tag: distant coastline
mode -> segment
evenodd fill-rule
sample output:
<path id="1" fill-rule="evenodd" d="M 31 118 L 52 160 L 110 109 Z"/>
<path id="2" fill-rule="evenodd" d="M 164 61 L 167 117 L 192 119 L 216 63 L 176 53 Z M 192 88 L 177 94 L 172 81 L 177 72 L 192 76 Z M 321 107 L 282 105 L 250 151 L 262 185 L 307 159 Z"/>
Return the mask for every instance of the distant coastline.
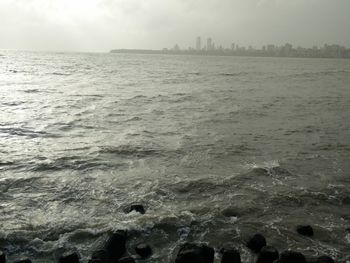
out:
<path id="1" fill-rule="evenodd" d="M 284 46 L 279 47 L 275 46 L 268 46 L 263 49 L 244 48 L 236 49 L 230 49 L 202 50 L 190 49 L 186 50 L 174 49 L 153 50 L 149 49 L 114 49 L 110 51 L 110 53 L 141 54 L 156 54 L 179 55 L 187 55 L 210 56 L 237 56 L 260 57 L 284 57 L 307 58 L 335 58 L 350 59 L 350 49 L 337 45 L 326 45 L 321 48 L 300 48 L 302 47 L 294 48 L 288 44 Z"/>

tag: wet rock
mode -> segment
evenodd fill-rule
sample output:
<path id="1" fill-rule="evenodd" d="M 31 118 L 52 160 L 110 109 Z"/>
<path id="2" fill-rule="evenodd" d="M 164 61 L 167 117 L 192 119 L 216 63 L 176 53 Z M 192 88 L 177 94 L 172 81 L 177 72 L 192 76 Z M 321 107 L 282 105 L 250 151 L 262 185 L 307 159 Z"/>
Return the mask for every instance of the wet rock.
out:
<path id="1" fill-rule="evenodd" d="M 182 245 L 178 253 L 176 258 L 175 263 L 213 263 L 214 257 L 214 249 L 204 244 L 197 244 L 187 243 L 183 245 Z"/>
<path id="2" fill-rule="evenodd" d="M 304 255 L 298 252 L 292 251 L 285 251 L 280 255 L 280 259 L 275 262 L 280 263 L 306 263 L 306 261 Z"/>
<path id="3" fill-rule="evenodd" d="M 130 212 L 135 211 L 141 214 L 145 214 L 145 209 L 143 205 L 139 204 L 134 204 L 124 210 L 126 214 L 127 213 L 132 213 Z"/>
<path id="4" fill-rule="evenodd" d="M 277 166 L 278 167 L 272 167 L 270 170 L 272 174 L 278 175 L 286 177 L 287 176 L 291 176 L 292 174 L 287 170 L 281 167 Z"/>
<path id="5" fill-rule="evenodd" d="M 232 247 L 226 246 L 220 250 L 221 255 L 222 253 L 221 263 L 241 263 L 241 259 L 240 254 L 238 250 Z"/>
<path id="6" fill-rule="evenodd" d="M 319 263 L 334 263 L 334 261 L 331 257 L 327 256 L 321 256 L 317 258 L 316 262 Z"/>
<path id="7" fill-rule="evenodd" d="M 342 203 L 345 205 L 349 205 L 350 203 L 350 196 L 347 196 L 343 198 Z"/>
<path id="8" fill-rule="evenodd" d="M 76 252 L 67 252 L 69 253 L 65 253 L 60 257 L 59 262 L 60 263 L 79 263 L 80 261 L 80 257 L 78 253 Z"/>
<path id="9" fill-rule="evenodd" d="M 126 237 L 127 239 L 126 231 L 122 230 L 117 230 L 119 231 L 114 232 L 107 240 L 103 247 L 94 251 L 89 262 L 90 263 L 96 263 L 115 262 L 125 254 L 126 250 Z"/>
<path id="10" fill-rule="evenodd" d="M 140 243 L 142 244 L 138 244 L 135 248 L 135 252 L 140 256 L 143 258 L 147 258 L 148 257 L 152 254 L 152 250 L 150 246 L 146 244 Z"/>
<path id="11" fill-rule="evenodd" d="M 90 261 L 89 259 L 89 263 L 101 263 L 108 262 L 108 255 L 106 250 L 102 249 L 94 251 L 92 255 Z"/>
<path id="12" fill-rule="evenodd" d="M 126 231 L 120 230 L 118 230 L 111 235 L 107 241 L 104 247 L 107 253 L 110 260 L 114 261 L 122 257 L 126 250 L 126 237 L 127 239 Z"/>
<path id="13" fill-rule="evenodd" d="M 228 217 L 238 217 L 239 215 L 239 211 L 238 213 L 237 209 L 230 207 L 225 208 L 222 212 L 221 212 L 223 216 Z"/>
<path id="14" fill-rule="evenodd" d="M 132 257 L 128 256 L 126 257 L 122 257 L 124 258 L 119 259 L 118 263 L 135 263 L 135 261 Z"/>
<path id="15" fill-rule="evenodd" d="M 299 225 L 296 227 L 296 231 L 300 234 L 305 236 L 309 236 L 309 237 L 313 236 L 314 232 L 313 233 L 313 228 L 309 225 Z"/>
<path id="16" fill-rule="evenodd" d="M 31 263 L 32 261 L 30 259 L 26 258 L 22 259 L 12 262 L 15 263 Z"/>
<path id="17" fill-rule="evenodd" d="M 6 263 L 6 256 L 4 252 L 0 251 L 0 263 Z"/>
<path id="18" fill-rule="evenodd" d="M 277 259 L 279 258 L 279 254 L 276 248 L 275 248 L 271 246 L 266 246 L 262 248 L 258 256 L 256 263 L 272 263 Z"/>
<path id="19" fill-rule="evenodd" d="M 261 249 L 265 246 L 266 246 L 266 240 L 264 236 L 260 234 L 256 234 L 248 240 L 247 244 L 246 244 L 248 248 L 252 250 L 252 251 L 256 253 L 260 252 Z"/>

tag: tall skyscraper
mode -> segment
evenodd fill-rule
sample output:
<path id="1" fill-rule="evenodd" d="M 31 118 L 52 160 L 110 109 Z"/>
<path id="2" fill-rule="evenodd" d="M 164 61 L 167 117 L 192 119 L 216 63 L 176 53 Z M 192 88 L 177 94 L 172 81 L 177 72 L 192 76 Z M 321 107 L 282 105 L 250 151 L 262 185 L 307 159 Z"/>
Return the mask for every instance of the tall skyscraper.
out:
<path id="1" fill-rule="evenodd" d="M 196 50 L 199 51 L 201 50 L 201 37 L 197 37 L 196 42 Z"/>
<path id="2" fill-rule="evenodd" d="M 212 40 L 213 39 L 209 38 L 207 40 L 207 50 L 212 50 Z"/>

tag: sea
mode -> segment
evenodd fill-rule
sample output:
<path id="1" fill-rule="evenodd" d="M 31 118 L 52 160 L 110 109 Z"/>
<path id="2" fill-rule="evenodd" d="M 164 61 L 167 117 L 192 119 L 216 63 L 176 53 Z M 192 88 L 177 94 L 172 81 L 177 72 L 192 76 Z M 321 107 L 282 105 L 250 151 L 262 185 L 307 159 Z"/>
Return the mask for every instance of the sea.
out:
<path id="1" fill-rule="evenodd" d="M 69 251 L 78 251 L 82 262 L 88 262 L 92 252 L 113 231 L 123 229 L 128 231 L 128 252 L 135 256 L 134 246 L 140 242 L 149 244 L 154 252 L 151 257 L 137 262 L 165 263 L 174 261 L 180 245 L 186 242 L 204 242 L 216 249 L 215 262 L 220 262 L 219 249 L 228 241 L 240 251 L 243 263 L 255 262 L 256 256 L 246 246 L 246 239 L 257 232 L 263 234 L 269 244 L 281 251 L 289 249 L 299 251 L 309 257 L 328 255 L 339 262 L 350 262 L 350 59 L 274 58 L 92 53 L 33 52 L 0 50 L 0 250 L 4 251 L 10 261 L 25 257 L 31 258 L 35 262 L 56 262 L 60 254 Z M 302 236 L 295 231 L 296 225 L 311 225 L 314 230 L 314 237 Z M 133 204 L 142 204 L 146 210 L 145 214 L 124 211 Z"/>

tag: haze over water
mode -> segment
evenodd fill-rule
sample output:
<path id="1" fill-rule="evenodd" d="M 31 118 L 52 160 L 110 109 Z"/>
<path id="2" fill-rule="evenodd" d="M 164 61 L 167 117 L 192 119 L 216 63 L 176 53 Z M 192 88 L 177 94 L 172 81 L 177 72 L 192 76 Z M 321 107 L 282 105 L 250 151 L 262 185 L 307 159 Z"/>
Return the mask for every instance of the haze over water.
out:
<path id="1" fill-rule="evenodd" d="M 170 262 L 176 253 L 179 244 L 184 241 L 204 241 L 217 248 L 227 241 L 232 241 L 241 250 L 243 262 L 254 262 L 254 258 L 245 246 L 243 240 L 248 234 L 259 232 L 265 235 L 269 243 L 280 250 L 292 248 L 311 256 L 326 254 L 340 261 L 350 260 L 350 234 L 344 230 L 350 226 L 350 138 L 350 60 L 143 55 L 76 53 L 49 53 L 9 51 L 0 51 L 0 212 L 0 247 L 7 252 L 11 260 L 26 255 L 38 262 L 56 262 L 54 257 L 63 251 L 77 248 L 86 262 L 96 244 L 111 230 L 123 228 L 130 230 L 130 248 L 141 239 L 154 246 L 154 255 L 147 262 Z M 294 232 L 296 224 L 312 224 L 315 230 L 314 238 L 305 238 Z M 145 204 L 147 211 L 145 215 L 123 213 L 124 208 L 135 202 Z"/>

